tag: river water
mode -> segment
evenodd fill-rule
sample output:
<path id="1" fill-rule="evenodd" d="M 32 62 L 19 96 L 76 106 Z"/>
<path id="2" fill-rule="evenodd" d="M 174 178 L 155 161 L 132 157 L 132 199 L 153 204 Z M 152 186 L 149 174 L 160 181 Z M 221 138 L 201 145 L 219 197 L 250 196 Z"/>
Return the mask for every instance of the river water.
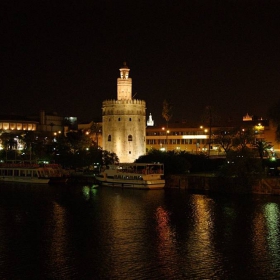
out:
<path id="1" fill-rule="evenodd" d="M 0 184 L 0 279 L 168 279 L 280 279 L 280 196 L 202 194 L 188 193 L 182 190 L 154 190 L 150 191 L 103 188 L 94 188 L 90 186 L 52 186 Z"/>

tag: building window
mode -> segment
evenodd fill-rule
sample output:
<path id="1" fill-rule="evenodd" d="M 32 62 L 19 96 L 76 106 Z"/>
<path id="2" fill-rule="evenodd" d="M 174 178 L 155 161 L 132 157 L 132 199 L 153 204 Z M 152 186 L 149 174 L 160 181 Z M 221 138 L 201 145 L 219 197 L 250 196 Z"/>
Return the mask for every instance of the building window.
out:
<path id="1" fill-rule="evenodd" d="M 108 142 L 112 141 L 111 140 L 111 135 L 108 135 Z"/>
<path id="2" fill-rule="evenodd" d="M 129 151 L 129 154 L 131 154 L 131 151 Z"/>
<path id="3" fill-rule="evenodd" d="M 132 135 L 128 135 L 128 141 L 132 141 Z"/>
<path id="4" fill-rule="evenodd" d="M 118 121 L 122 120 L 120 119 L 122 118 L 118 118 Z"/>
<path id="5" fill-rule="evenodd" d="M 129 118 L 129 121 L 131 121 L 131 118 Z"/>

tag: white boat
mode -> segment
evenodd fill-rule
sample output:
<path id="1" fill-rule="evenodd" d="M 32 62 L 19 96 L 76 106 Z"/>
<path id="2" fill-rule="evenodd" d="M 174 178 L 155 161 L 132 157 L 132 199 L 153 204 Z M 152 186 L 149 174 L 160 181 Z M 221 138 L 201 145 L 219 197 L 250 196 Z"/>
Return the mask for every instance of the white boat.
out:
<path id="1" fill-rule="evenodd" d="M 64 179 L 57 165 L 49 164 L 51 165 L 42 165 L 30 163 L 22 162 L 21 163 L 10 161 L 12 162 L 0 163 L 0 181 L 9 182 L 29 183 L 42 184 L 46 184 L 58 181 Z"/>
<path id="2" fill-rule="evenodd" d="M 96 177 L 97 181 L 103 186 L 118 187 L 124 188 L 147 189 L 160 189 L 164 188 L 165 184 L 164 173 L 164 165 L 160 163 L 121 163 L 116 165 L 109 165 L 105 168 L 102 169 L 100 173 Z"/>

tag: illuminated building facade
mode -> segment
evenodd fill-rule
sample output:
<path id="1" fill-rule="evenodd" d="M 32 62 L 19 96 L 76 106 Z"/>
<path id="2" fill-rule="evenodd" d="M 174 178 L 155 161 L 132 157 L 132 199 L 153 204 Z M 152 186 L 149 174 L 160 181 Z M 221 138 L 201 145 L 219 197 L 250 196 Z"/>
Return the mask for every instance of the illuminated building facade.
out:
<path id="1" fill-rule="evenodd" d="M 140 156 L 146 154 L 146 104 L 144 100 L 133 99 L 132 94 L 132 80 L 129 76 L 129 72 L 130 70 L 125 63 L 120 70 L 120 76 L 117 80 L 117 100 L 109 100 L 103 101 L 102 110 L 102 123 L 103 149 L 112 152 L 116 153 L 121 163 L 122 162 L 133 162 Z"/>
<path id="2" fill-rule="evenodd" d="M 21 131 L 36 131 L 39 123 L 36 121 L 30 120 L 24 117 L 18 116 L 0 116 L 0 131 L 3 132 L 8 132 L 6 133 Z"/>
<path id="3" fill-rule="evenodd" d="M 206 153 L 212 156 L 220 156 L 224 155 L 224 151 L 217 142 L 215 132 L 223 130 L 229 130 L 234 128 L 253 129 L 256 140 L 263 140 L 271 144 L 276 154 L 280 157 L 280 143 L 276 143 L 275 136 L 276 127 L 272 125 L 272 122 L 264 119 L 255 119 L 253 118 L 249 119 L 244 117 L 243 121 L 235 124 L 215 126 L 211 127 L 211 140 L 209 135 L 210 131 L 209 127 L 204 127 L 197 125 L 193 125 L 189 126 L 182 123 L 170 123 L 167 131 L 164 126 L 155 126 L 151 127 L 147 126 L 146 133 L 146 143 L 147 151 L 154 149 L 169 151 L 173 150 L 178 151 L 185 151 L 191 153 Z"/>
<path id="4" fill-rule="evenodd" d="M 146 132 L 146 144 L 147 150 L 156 149 L 164 151 L 172 151 L 170 150 L 184 151 L 192 153 L 196 153 L 207 152 L 209 148 L 209 129 L 197 126 L 186 126 L 183 124 L 174 124 L 170 123 L 167 131 L 165 127 L 159 126 L 147 127 Z M 221 149 L 219 149 L 219 146 L 212 142 L 211 149 L 211 154 L 222 154 Z"/>

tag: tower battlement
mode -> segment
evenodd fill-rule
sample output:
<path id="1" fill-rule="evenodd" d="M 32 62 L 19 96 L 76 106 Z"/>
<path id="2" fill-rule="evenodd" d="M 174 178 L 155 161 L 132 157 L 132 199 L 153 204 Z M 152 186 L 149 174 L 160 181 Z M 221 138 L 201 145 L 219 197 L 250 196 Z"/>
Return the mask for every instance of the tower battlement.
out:
<path id="1" fill-rule="evenodd" d="M 125 105 L 126 104 L 140 104 L 146 106 L 146 102 L 144 100 L 134 99 L 126 100 L 128 99 L 124 100 L 117 100 L 111 99 L 113 100 L 107 100 L 103 101 L 103 106 L 108 106 L 117 104 L 121 104 Z"/>

